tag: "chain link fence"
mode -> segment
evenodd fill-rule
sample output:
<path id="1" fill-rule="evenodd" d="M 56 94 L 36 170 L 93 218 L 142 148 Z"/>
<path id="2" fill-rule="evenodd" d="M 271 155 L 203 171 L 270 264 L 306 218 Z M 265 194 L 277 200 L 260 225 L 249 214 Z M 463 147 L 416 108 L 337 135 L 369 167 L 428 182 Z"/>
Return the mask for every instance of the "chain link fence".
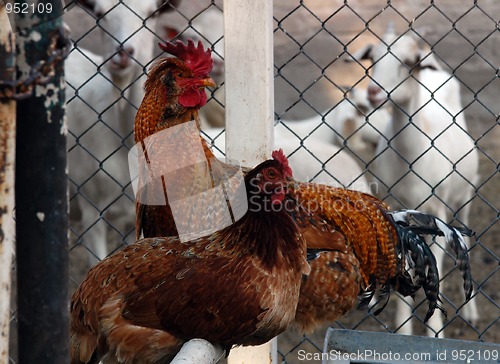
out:
<path id="1" fill-rule="evenodd" d="M 377 153 L 372 137 L 384 139 L 384 129 L 368 101 L 367 87 L 370 83 L 375 65 L 368 61 L 344 62 L 366 45 L 380 43 L 389 23 L 400 34 L 412 34 L 418 42 L 460 86 L 460 110 L 449 112 L 455 124 L 459 114 L 465 116 L 468 133 L 473 140 L 479 157 L 479 180 L 474 182 L 474 193 L 459 210 L 469 206 L 469 226 L 476 231 L 470 251 L 479 317 L 472 322 L 463 317 L 461 279 L 451 255 L 445 253 L 443 273 L 443 304 L 449 315 L 443 329 L 446 337 L 476 341 L 500 342 L 500 300 L 497 288 L 500 284 L 499 200 L 500 186 L 498 175 L 500 151 L 499 105 L 496 98 L 500 89 L 498 76 L 500 59 L 499 4 L 494 0 L 477 2 L 431 1 L 304 1 L 274 0 L 275 76 L 275 120 L 298 142 L 292 154 L 301 149 L 314 158 L 318 170 L 308 177 L 322 181 L 327 174 L 334 177 L 349 172 L 350 165 L 332 167 L 328 164 L 346 153 L 363 175 L 349 174 L 356 179 L 363 179 L 372 193 L 380 192 L 373 167 L 381 153 Z M 144 43 L 179 37 L 199 38 L 213 48 L 216 61 L 213 76 L 220 86 L 210 92 L 211 100 L 202 114 L 205 129 L 212 139 L 223 138 L 224 110 L 222 1 L 179 2 L 167 12 L 158 15 L 155 1 L 134 2 L 125 1 L 110 8 L 100 7 L 100 0 L 73 8 L 64 16 L 71 29 L 74 46 L 71 64 L 66 65 L 68 84 L 69 163 L 71 216 L 70 233 L 70 291 L 75 289 L 91 265 L 104 256 L 135 240 L 133 196 L 128 179 L 127 153 L 132 144 L 133 119 L 141 98 L 140 90 L 144 80 L 143 73 L 158 55 L 158 51 Z M 279 338 L 280 361 L 284 363 L 305 363 L 300 354 L 322 351 L 324 329 L 305 336 L 288 331 Z M 378 317 L 369 311 L 357 311 L 330 326 L 360 330 L 398 332 L 394 321 L 395 303 L 399 298 L 394 296 L 387 307 Z M 333 135 L 331 145 L 337 145 L 330 156 L 318 155 L 309 146 L 326 131 L 318 127 L 327 125 Z M 425 303 L 422 296 L 416 296 L 412 321 L 415 334 L 426 334 L 426 326 L 423 322 Z M 328 123 L 329 117 L 346 105 L 355 111 L 354 117 L 347 117 L 342 130 Z M 112 22 L 112 14 L 119 7 L 129 20 L 126 34 L 115 32 L 120 27 Z M 385 104 L 386 119 L 399 106 L 394 101 L 396 90 L 386 90 L 390 100 Z M 302 119 L 317 118 L 318 122 L 306 132 L 300 131 Z M 16 313 L 13 309 L 11 337 L 16 335 Z M 451 211 L 458 225 L 463 220 L 458 211 Z M 16 348 L 13 344 L 11 362 L 16 363 Z M 388 197 L 398 190 L 388 188 Z M 399 152 L 389 141 L 389 148 Z M 405 197 L 394 195 L 397 201 Z M 372 138 L 366 137 L 369 128 Z"/>
<path id="2" fill-rule="evenodd" d="M 331 109 L 342 102 L 346 88 L 366 88 L 371 81 L 375 65 L 368 61 L 349 63 L 343 62 L 368 44 L 379 44 L 389 24 L 393 24 L 398 34 L 411 34 L 418 39 L 421 47 L 435 56 L 441 66 L 460 83 L 461 106 L 458 112 L 465 116 L 469 134 L 473 139 L 479 155 L 479 178 L 473 198 L 464 203 L 470 205 L 469 226 L 476 230 L 476 241 L 472 243 L 471 252 L 473 274 L 477 287 L 476 298 L 480 313 L 479 319 L 471 324 L 463 315 L 459 277 L 453 270 L 453 262 L 447 254 L 444 259 L 443 286 L 443 302 L 450 316 L 444 326 L 445 337 L 498 342 L 498 323 L 499 311 L 498 298 L 493 288 L 498 280 L 498 210 L 498 202 L 494 202 L 498 181 L 498 106 L 493 96 L 498 85 L 498 56 L 492 51 L 499 39 L 498 20 L 492 17 L 497 6 L 493 3 L 468 4 L 396 1 L 351 2 L 321 3 L 303 1 L 294 5 L 275 2 L 275 27 L 276 113 L 279 119 L 298 120 L 318 114 L 326 118 Z M 373 331 L 397 332 L 395 298 L 378 317 L 369 312 L 357 312 L 331 325 L 335 327 Z M 367 174 L 368 180 L 382 176 L 374 176 L 374 164 L 380 155 L 373 149 L 357 150 L 352 142 L 358 132 L 363 135 L 363 127 L 373 126 L 384 136 L 384 128 L 377 125 L 376 114 L 359 104 L 358 110 L 365 120 L 364 124 L 358 126 L 339 144 L 350 150 Z M 300 362 L 300 354 L 321 351 L 323 331 L 299 340 L 289 333 L 284 335 L 288 340 L 280 340 L 280 351 L 284 362 Z M 425 306 L 421 297 L 416 296 L 414 316 L 412 320 L 415 334 L 426 335 L 426 326 L 423 322 L 422 310 Z M 405 196 L 397 195 L 397 189 L 389 190 L 389 196 L 398 201 L 405 200 Z M 395 102 L 389 102 L 389 107 L 400 108 Z M 390 98 L 397 90 L 387 89 Z M 295 125 L 288 121 L 288 125 L 292 130 Z M 399 152 L 389 141 L 389 147 Z M 408 170 L 414 167 L 407 163 Z"/>

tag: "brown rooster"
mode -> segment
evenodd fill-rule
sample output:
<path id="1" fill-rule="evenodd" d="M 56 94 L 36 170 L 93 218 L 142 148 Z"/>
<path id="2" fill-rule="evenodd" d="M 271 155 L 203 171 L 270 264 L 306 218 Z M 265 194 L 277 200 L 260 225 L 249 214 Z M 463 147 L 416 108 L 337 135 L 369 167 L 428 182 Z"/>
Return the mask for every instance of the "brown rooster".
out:
<path id="1" fill-rule="evenodd" d="M 196 46 L 190 39 L 186 46 L 181 41 L 175 44 L 167 43 L 159 46 L 165 51 L 177 57 L 163 59 L 156 63 L 149 72 L 145 87 L 145 95 L 136 116 L 134 127 L 135 142 L 140 144 L 147 154 L 161 153 L 161 149 L 173 144 L 163 141 L 159 147 L 150 145 L 146 139 L 163 130 L 194 121 L 198 132 L 199 124 L 198 110 L 207 102 L 205 87 L 215 85 L 209 74 L 213 66 L 213 61 L 209 50 L 205 51 L 201 42 Z M 138 193 L 143 199 L 136 199 L 137 222 L 136 227 L 137 239 L 142 231 L 147 232 L 143 236 L 165 236 L 178 235 L 178 233 L 168 200 L 158 205 L 148 204 L 142 204 L 140 200 L 148 200 L 148 195 L 153 194 L 151 184 Z M 196 192 L 215 187 L 215 183 L 208 173 L 203 174 L 193 169 L 182 169 L 182 173 L 170 174 L 176 177 L 178 181 L 172 181 L 171 186 L 184 185 L 183 181 L 191 180 L 196 174 L 199 186 L 194 187 L 198 190 L 184 195 L 192 195 Z M 222 174 L 224 170 L 229 174 L 235 173 L 235 168 L 223 165 L 213 158 L 209 158 L 206 162 L 206 171 L 218 169 Z M 184 136 L 185 145 L 181 145 L 179 150 L 192 150 L 201 144 L 198 135 L 194 139 L 188 135 Z M 190 153 L 180 153 L 173 151 L 178 159 L 177 164 L 184 166 L 183 159 L 189 159 Z M 204 153 L 209 155 L 210 151 L 207 145 L 203 142 Z M 190 129 L 184 128 L 180 132 L 186 134 Z M 166 186 L 162 185 L 163 189 L 166 197 Z"/>
<path id="2" fill-rule="evenodd" d="M 244 179 L 248 209 L 245 215 L 231 226 L 205 237 L 182 243 L 178 238 L 149 238 L 138 241 L 104 260 L 90 270 L 86 278 L 74 293 L 71 302 L 71 363 L 96 363 L 100 360 L 113 360 L 120 363 L 162 363 L 174 356 L 184 341 L 194 338 L 203 338 L 213 343 L 222 345 L 228 352 L 233 345 L 257 345 L 266 342 L 285 330 L 294 319 L 302 274 L 309 274 L 309 266 L 306 260 L 306 245 L 289 211 L 296 211 L 295 202 L 286 196 L 286 180 L 291 177 L 291 171 L 281 150 L 273 153 L 274 160 L 266 161 L 247 173 Z"/>
<path id="3" fill-rule="evenodd" d="M 391 212 L 385 204 L 373 196 L 354 191 L 310 183 L 292 183 L 288 193 L 310 212 L 308 222 L 300 226 L 310 252 L 316 249 L 329 251 L 311 262 L 311 274 L 303 279 L 295 326 L 304 331 L 310 331 L 324 323 L 331 322 L 354 308 L 360 296 L 365 305 L 377 289 L 384 295 L 394 289 L 407 297 L 423 287 L 429 302 L 427 320 L 439 305 L 439 278 L 434 257 L 423 238 L 422 234 L 444 235 L 458 257 L 458 264 L 464 278 L 464 286 L 467 300 L 471 293 L 471 278 L 467 250 L 461 234 L 470 234 L 465 230 L 457 230 L 434 217 L 417 211 L 404 210 Z M 177 57 L 163 59 L 151 70 L 146 87 L 146 94 L 135 120 L 135 142 L 143 142 L 154 133 L 182 124 L 191 119 L 197 120 L 197 114 L 205 99 L 200 97 L 201 103 L 184 105 L 182 94 L 193 90 L 181 87 L 193 78 L 196 85 L 203 85 L 208 76 L 212 63 L 209 51 L 203 52 L 191 42 L 186 46 L 179 42 L 175 44 L 168 43 L 161 48 Z M 179 235 L 169 206 L 137 204 L 137 234 L 142 234 L 146 237 Z M 202 137 L 198 135 L 195 144 L 201 143 L 206 160 L 210 163 L 212 172 L 210 179 L 206 178 L 201 181 L 212 187 L 217 174 L 234 168 L 217 160 Z M 179 177 L 178 184 L 192 179 L 192 174 Z M 182 148 L 179 158 L 191 153 L 194 149 Z M 170 82 L 174 76 L 178 77 L 179 84 Z M 199 207 L 202 211 L 209 212 L 208 206 Z M 407 271 L 409 267 L 414 271 L 414 278 Z M 199 93 L 204 92 L 200 86 Z"/>

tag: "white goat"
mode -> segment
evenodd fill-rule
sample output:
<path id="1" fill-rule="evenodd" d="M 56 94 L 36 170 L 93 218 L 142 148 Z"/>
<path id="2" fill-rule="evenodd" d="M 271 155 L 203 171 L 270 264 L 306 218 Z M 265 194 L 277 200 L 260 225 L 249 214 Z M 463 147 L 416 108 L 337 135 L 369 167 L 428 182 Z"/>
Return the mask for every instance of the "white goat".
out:
<path id="1" fill-rule="evenodd" d="M 154 34 L 156 27 L 158 14 L 174 9 L 169 5 L 177 6 L 181 0 L 144 0 L 140 1 L 132 0 L 79 0 L 78 3 L 85 7 L 96 17 L 102 44 L 105 66 L 109 71 L 116 86 L 122 91 L 127 102 L 137 109 L 143 97 L 142 87 L 145 79 L 146 69 L 153 61 L 155 39 L 162 40 Z"/>
<path id="2" fill-rule="evenodd" d="M 382 43 L 377 46 L 368 46 L 356 53 L 353 58 L 373 60 L 372 81 L 368 89 L 368 97 L 373 105 L 379 105 L 388 99 L 393 102 L 392 120 L 387 126 L 376 151 L 377 158 L 373 167 L 373 174 L 380 183 L 381 197 L 390 196 L 389 202 L 395 207 L 418 208 L 447 221 L 456 214 L 460 222 L 467 226 L 470 206 L 478 176 L 478 157 L 472 138 L 468 135 L 460 99 L 459 84 L 450 74 L 441 69 L 434 56 L 420 49 L 416 40 L 410 35 L 397 36 L 391 28 L 384 36 Z M 395 317 L 401 333 L 412 334 L 410 319 L 412 311 L 409 303 L 398 300 L 399 312 Z M 436 312 L 429 322 L 428 334 L 443 337 L 443 324 L 441 312 Z M 473 322 L 478 319 L 476 303 L 473 299 L 464 308 L 464 317 Z M 433 249 L 441 273 L 443 268 L 444 248 L 434 244 Z"/>
<path id="3" fill-rule="evenodd" d="M 91 259 L 91 264 L 107 256 L 109 251 L 108 243 L 113 240 L 110 233 L 115 233 L 119 236 L 114 242 L 124 241 L 133 226 L 135 214 L 132 194 L 130 190 L 126 191 L 131 179 L 128 174 L 127 153 L 131 145 L 131 137 L 136 110 L 142 99 L 145 70 L 154 58 L 154 46 L 156 21 L 155 12 L 163 3 L 156 0 L 135 1 L 131 0 L 87 0 L 78 2 L 88 8 L 98 18 L 97 22 L 99 26 L 104 54 L 100 56 L 82 48 L 74 49 L 66 61 L 65 70 L 68 86 L 66 90 L 68 128 L 75 141 L 69 143 L 69 176 L 72 182 L 72 195 L 77 191 L 81 194 L 72 203 L 72 220 L 79 222 L 86 235 L 84 239 L 95 255 Z M 160 9 L 171 10 L 170 6 L 166 5 Z M 175 6 L 179 0 L 169 2 Z"/>
<path id="4" fill-rule="evenodd" d="M 307 119 L 296 121 L 290 121 L 282 120 L 278 126 L 284 134 L 296 135 L 301 138 L 309 136 L 319 139 L 327 143 L 335 143 L 339 146 L 346 146 L 355 154 L 360 155 L 367 149 L 373 149 L 377 143 L 380 136 L 390 119 L 390 115 L 385 107 L 374 111 L 368 101 L 366 89 L 358 88 L 354 88 L 347 93 L 346 97 L 331 109 L 326 112 L 322 115 L 316 115 Z"/>
<path id="5" fill-rule="evenodd" d="M 290 164 L 293 170 L 294 178 L 300 181 L 308 181 L 312 180 L 318 183 L 323 183 L 328 185 L 353 189 L 368 193 L 374 193 L 370 190 L 370 186 L 364 176 L 364 172 L 353 158 L 346 152 L 334 145 L 315 138 L 307 138 L 301 147 L 299 140 L 294 136 L 291 137 L 287 134 L 282 132 L 280 126 L 275 126 L 275 135 L 274 148 L 282 148 L 289 159 Z M 224 129 L 220 128 L 208 128 L 203 131 L 208 136 L 207 140 L 213 147 L 214 154 L 219 158 L 223 157 L 222 153 L 225 149 L 225 136 Z"/>

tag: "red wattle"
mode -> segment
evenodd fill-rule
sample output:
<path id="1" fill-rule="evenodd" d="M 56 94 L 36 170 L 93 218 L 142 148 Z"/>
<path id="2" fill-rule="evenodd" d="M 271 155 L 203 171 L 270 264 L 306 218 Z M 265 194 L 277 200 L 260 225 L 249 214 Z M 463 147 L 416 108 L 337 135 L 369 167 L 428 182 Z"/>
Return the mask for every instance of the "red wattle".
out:
<path id="1" fill-rule="evenodd" d="M 207 101 L 207 97 L 204 89 L 200 89 L 198 88 L 194 89 L 189 87 L 183 94 L 179 96 L 179 103 L 183 106 L 187 108 L 198 107 L 205 105 Z"/>

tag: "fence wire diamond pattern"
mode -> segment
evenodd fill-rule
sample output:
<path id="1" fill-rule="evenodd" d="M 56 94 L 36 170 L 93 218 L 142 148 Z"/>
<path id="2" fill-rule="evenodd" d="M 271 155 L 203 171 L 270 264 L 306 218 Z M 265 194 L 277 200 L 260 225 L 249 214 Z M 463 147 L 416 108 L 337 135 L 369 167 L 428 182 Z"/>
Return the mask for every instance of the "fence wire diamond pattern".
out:
<path id="1" fill-rule="evenodd" d="M 274 0 L 275 78 L 275 121 L 296 144 L 290 152 L 315 168 L 307 178 L 334 183 L 345 182 L 339 174 L 349 172 L 350 166 L 335 161 L 346 152 L 360 172 L 352 171 L 349 176 L 353 182 L 367 181 L 366 188 L 371 193 L 380 193 L 373 168 L 382 152 L 376 150 L 372 140 L 385 139 L 388 149 L 404 159 L 394 140 L 417 125 L 412 115 L 407 115 L 409 123 L 389 139 L 368 99 L 371 91 L 366 89 L 372 79 L 379 87 L 384 85 L 373 75 L 378 64 L 362 60 L 347 63 L 366 45 L 381 43 L 389 23 L 399 35 L 410 34 L 416 38 L 426 57 L 432 56 L 460 87 L 460 108 L 445 111 L 446 103 L 439 104 L 462 133 L 470 134 L 479 157 L 479 180 L 470 182 L 474 187 L 473 195 L 457 209 L 453 209 L 447 198 L 436 196 L 451 210 L 456 223 L 464 222 L 459 210 L 470 208 L 469 226 L 477 232 L 470 251 L 479 316 L 472 323 L 465 318 L 460 278 L 451 254 L 444 253 L 443 303 L 448 312 L 448 320 L 444 325 L 445 337 L 477 341 L 500 342 L 500 299 L 498 294 L 500 257 L 499 189 L 498 168 L 500 157 L 499 105 L 496 99 L 500 88 L 498 73 L 499 20 L 493 16 L 500 13 L 500 5 L 495 1 L 470 2 L 440 1 L 298 1 Z M 92 263 L 135 239 L 132 187 L 120 170 L 132 145 L 133 116 L 125 119 L 119 115 L 134 115 L 140 101 L 143 74 L 158 55 L 157 50 L 144 51 L 148 46 L 134 48 L 136 38 L 156 43 L 161 39 L 190 37 L 201 39 L 215 51 L 214 77 L 220 87 L 210 90 L 210 100 L 201 116 L 207 137 L 223 153 L 224 100 L 222 14 L 222 1 L 201 1 L 195 2 L 182 1 L 162 14 L 128 1 L 120 2 L 110 8 L 77 6 L 67 13 L 65 19 L 73 31 L 74 53 L 79 53 L 80 78 L 68 75 L 69 88 L 68 109 L 79 103 L 79 114 L 69 114 L 86 121 L 77 127 L 74 119 L 68 119 L 70 135 L 68 146 L 70 163 L 71 235 L 70 256 L 71 290 L 74 290 Z M 393 319 L 395 303 L 399 298 L 393 297 L 387 308 L 378 316 L 369 310 L 355 312 L 331 325 L 342 328 L 390 332 L 398 331 Z M 322 350 L 324 329 L 305 336 L 288 331 L 279 338 L 279 356 L 282 363 L 299 363 L 298 352 L 318 352 Z M 412 306 L 414 333 L 426 334 L 424 297 L 417 296 Z M 136 29 L 131 25 L 127 34 L 115 33 L 110 15 L 119 10 L 138 21 Z M 405 109 L 397 103 L 397 88 L 381 90 L 388 100 L 384 106 L 385 117 L 398 110 L 404 113 Z M 317 153 L 314 144 L 317 139 L 323 140 L 329 134 L 333 152 L 328 155 Z M 384 196 L 395 203 L 407 201 L 394 186 L 387 186 Z M 427 136 L 430 145 L 439 146 L 438 139 L 449 130 L 451 125 L 436 135 Z M 429 193 L 417 209 L 435 197 L 435 186 L 428 184 Z M 308 130 L 301 127 L 301 119 L 317 118 Z M 400 177 L 413 172 L 415 160 L 405 160 L 408 171 Z M 15 337 L 16 313 L 13 309 L 11 336 Z M 16 347 L 14 339 L 10 363 L 16 363 Z M 105 248 L 99 250 L 94 239 L 100 240 Z M 460 126 L 458 120 L 464 117 L 467 129 Z M 400 59 L 407 70 L 415 66 Z M 136 73 L 126 74 L 131 62 Z M 441 156 L 447 159 L 446 151 L 438 148 Z M 344 120 L 342 124 L 334 124 L 331 119 Z M 417 160 L 429 150 L 420 150 Z M 96 184 L 103 186 L 101 191 L 96 191 Z M 417 176 L 425 184 L 426 176 Z M 114 42 L 117 47 L 105 48 Z M 346 117 L 338 110 L 347 110 Z M 455 164 L 453 170 L 462 173 Z"/>

